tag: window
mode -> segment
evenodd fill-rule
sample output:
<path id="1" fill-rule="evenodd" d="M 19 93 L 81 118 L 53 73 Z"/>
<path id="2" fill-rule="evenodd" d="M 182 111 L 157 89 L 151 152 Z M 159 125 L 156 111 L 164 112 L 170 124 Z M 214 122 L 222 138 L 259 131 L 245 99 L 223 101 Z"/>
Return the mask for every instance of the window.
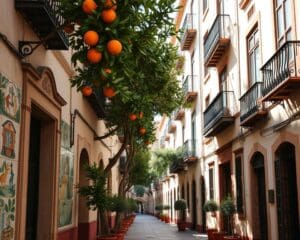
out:
<path id="1" fill-rule="evenodd" d="M 220 91 L 227 91 L 227 80 L 226 82 L 227 75 L 226 66 L 221 72 L 219 76 L 219 81 Z"/>
<path id="2" fill-rule="evenodd" d="M 209 199 L 214 199 L 214 168 L 212 164 L 210 167 L 209 165 Z"/>
<path id="3" fill-rule="evenodd" d="M 255 27 L 255 29 L 248 35 L 247 40 L 248 60 L 249 82 L 249 86 L 251 86 L 255 83 L 260 81 L 259 75 L 260 69 L 259 70 L 260 62 L 260 58 L 259 39 L 259 32 L 257 27 Z"/>
<path id="4" fill-rule="evenodd" d="M 208 1 L 207 0 L 203 0 L 203 13 L 205 13 L 208 7 Z"/>
<path id="5" fill-rule="evenodd" d="M 292 19 L 291 12 L 291 0 L 275 0 L 275 8 L 276 28 L 277 46 L 280 47 L 285 41 L 290 40 L 292 39 L 291 32 L 291 28 L 292 22 L 291 17 Z"/>
<path id="6" fill-rule="evenodd" d="M 236 171 L 235 171 L 236 189 L 236 202 L 237 212 L 241 214 L 245 213 L 244 212 L 243 207 L 243 189 L 242 172 L 242 163 L 241 156 L 237 156 L 235 160 L 235 165 Z"/>

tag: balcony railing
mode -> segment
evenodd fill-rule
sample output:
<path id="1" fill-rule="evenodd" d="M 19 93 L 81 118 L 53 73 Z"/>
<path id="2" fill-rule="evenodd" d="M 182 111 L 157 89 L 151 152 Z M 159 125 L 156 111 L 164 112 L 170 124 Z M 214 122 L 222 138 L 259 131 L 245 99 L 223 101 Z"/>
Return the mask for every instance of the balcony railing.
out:
<path id="1" fill-rule="evenodd" d="M 190 139 L 192 140 L 186 140 L 183 145 L 184 158 L 184 162 L 186 162 L 188 163 L 197 161 L 196 151 L 197 141 L 194 139 Z"/>
<path id="2" fill-rule="evenodd" d="M 252 87 L 248 89 L 246 93 L 240 98 L 240 118 L 241 126 L 249 126 L 249 127 L 255 124 L 256 121 L 266 116 L 267 112 L 264 108 L 264 104 L 260 101 L 262 96 L 262 82 L 256 82 Z"/>
<path id="3" fill-rule="evenodd" d="M 234 108 L 234 92 L 232 91 L 221 91 L 214 99 L 212 102 L 205 111 L 204 114 L 204 133 L 205 137 L 209 137 L 214 136 L 222 130 L 224 129 L 234 122 L 234 116 L 233 118 Z"/>
<path id="4" fill-rule="evenodd" d="M 182 88 L 185 98 L 185 102 L 191 102 L 195 100 L 197 96 L 197 92 L 194 88 L 194 84 L 197 79 L 197 77 L 193 75 L 190 75 L 186 76 L 185 80 L 182 86 Z"/>
<path id="5" fill-rule="evenodd" d="M 91 95 L 87 97 L 87 99 L 91 106 L 95 112 L 98 118 L 104 118 L 105 116 L 105 98 L 104 96 L 101 88 L 96 88 Z"/>
<path id="6" fill-rule="evenodd" d="M 169 171 L 171 173 L 181 173 L 179 172 L 184 171 L 185 167 L 185 162 L 184 164 L 183 158 L 179 158 L 177 159 L 170 164 Z"/>
<path id="7" fill-rule="evenodd" d="M 181 42 L 181 50 L 189 50 L 193 42 L 196 35 L 196 30 L 194 25 L 193 22 L 194 15 L 192 14 L 186 14 L 184 22 L 182 26 L 182 32 L 180 36 Z"/>
<path id="8" fill-rule="evenodd" d="M 15 6 L 17 10 L 21 12 L 24 17 L 29 23 L 32 27 L 35 32 L 42 41 L 46 48 L 46 49 L 59 50 L 68 50 L 68 39 L 62 29 L 62 26 L 64 22 L 64 18 L 58 13 L 58 9 L 60 4 L 60 0 L 15 0 Z"/>
<path id="9" fill-rule="evenodd" d="M 230 43 L 230 19 L 229 15 L 223 15 L 219 14 L 221 15 L 217 15 L 204 43 L 204 50 L 205 62 L 208 67 L 213 67 L 217 65 L 217 64 L 223 56 L 225 51 L 226 51 Z"/>
<path id="10" fill-rule="evenodd" d="M 175 132 L 176 128 L 176 125 L 174 121 L 170 118 L 168 122 L 168 126 L 167 126 L 169 134 L 170 133 L 171 133 Z"/>
<path id="11" fill-rule="evenodd" d="M 284 45 L 279 48 L 276 52 L 264 65 L 261 69 L 263 77 L 263 86 L 262 91 L 263 97 L 263 101 L 279 101 L 287 98 L 290 93 L 300 86 L 300 41 L 287 41 Z"/>
<path id="12" fill-rule="evenodd" d="M 182 120 L 185 114 L 185 112 L 183 108 L 181 107 L 179 108 L 178 108 L 174 115 L 174 119 L 177 120 Z"/>

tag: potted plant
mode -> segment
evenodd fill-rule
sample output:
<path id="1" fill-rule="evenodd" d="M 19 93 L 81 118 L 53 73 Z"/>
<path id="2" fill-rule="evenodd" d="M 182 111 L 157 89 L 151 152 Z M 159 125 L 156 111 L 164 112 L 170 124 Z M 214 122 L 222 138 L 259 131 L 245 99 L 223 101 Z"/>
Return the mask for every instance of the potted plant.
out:
<path id="1" fill-rule="evenodd" d="M 97 224 L 98 228 L 97 235 L 97 240 L 115 240 L 118 238 L 115 236 L 111 236 L 107 221 L 107 216 L 106 214 L 110 207 L 110 200 L 107 194 L 106 184 L 107 180 L 107 176 L 101 166 L 98 166 L 94 163 L 90 165 L 89 164 L 83 165 L 86 172 L 86 177 L 90 185 L 78 186 L 78 193 L 82 196 L 86 198 L 86 203 L 87 207 L 91 210 L 97 211 Z M 100 218 L 102 221 L 100 226 Z"/>
<path id="2" fill-rule="evenodd" d="M 177 222 L 178 230 L 179 231 L 185 231 L 186 227 L 186 214 L 187 204 L 185 200 L 184 199 L 180 199 L 176 201 L 174 206 L 175 208 L 175 210 L 179 211 L 179 218 Z"/>
<path id="3" fill-rule="evenodd" d="M 208 202 L 207 200 L 203 206 L 203 210 L 207 213 L 210 212 L 212 217 L 216 217 L 216 211 L 220 210 L 219 209 L 219 207 L 216 201 L 212 200 L 208 200 Z M 217 228 L 215 227 L 205 230 L 207 231 L 208 239 L 211 240 L 213 239 L 213 232 L 217 232 Z"/>
<path id="4" fill-rule="evenodd" d="M 228 196 L 223 200 L 222 201 L 220 207 L 221 212 L 227 217 L 228 221 L 228 232 L 229 236 L 224 236 L 223 239 L 227 239 L 236 240 L 240 239 L 240 236 L 233 234 L 233 216 L 236 211 L 236 208 L 234 204 L 233 199 L 229 196 Z"/>
<path id="5" fill-rule="evenodd" d="M 155 210 L 158 211 L 158 216 L 157 214 L 158 218 L 161 218 L 163 209 L 163 205 L 162 204 L 158 204 L 157 206 L 156 204 Z"/>
<path id="6" fill-rule="evenodd" d="M 164 216 L 164 220 L 166 223 L 170 223 L 170 218 L 167 212 L 166 214 L 165 212 Z M 170 208 L 170 206 L 168 205 L 163 205 L 163 210 L 166 210 L 168 213 L 168 211 Z"/>

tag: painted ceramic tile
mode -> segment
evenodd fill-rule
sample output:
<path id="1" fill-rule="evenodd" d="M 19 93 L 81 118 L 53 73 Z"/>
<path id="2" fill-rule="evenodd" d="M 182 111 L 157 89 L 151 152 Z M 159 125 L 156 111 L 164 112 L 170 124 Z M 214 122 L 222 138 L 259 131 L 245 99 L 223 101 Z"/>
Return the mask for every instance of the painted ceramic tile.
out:
<path id="1" fill-rule="evenodd" d="M 0 158 L 0 199 L 3 198 L 10 198 L 15 197 L 16 184 L 16 180 L 17 166 L 16 162 Z"/>
<path id="2" fill-rule="evenodd" d="M 0 73 L 0 114 L 2 114 L 10 118 L 18 123 L 20 122 L 20 113 L 21 97 L 21 93 L 20 88 L 17 87 L 14 83 L 10 81 Z"/>
<path id="3" fill-rule="evenodd" d="M 1 155 L 5 156 L 6 157 L 14 159 L 16 154 L 16 130 L 13 122 L 9 120 L 5 120 L 1 125 L 2 139 L 1 151 Z"/>
<path id="4" fill-rule="evenodd" d="M 15 203 L 16 185 L 17 163 L 13 161 L 1 158 L 0 159 L 0 240 L 5 239 L 9 240 L 14 239 L 15 213 Z"/>
<path id="5" fill-rule="evenodd" d="M 74 172 L 73 163 L 73 153 L 66 149 L 62 148 L 61 149 L 61 158 L 60 162 L 59 179 L 59 227 L 62 227 L 68 225 L 72 223 L 72 218 L 73 198 L 73 170 Z"/>
<path id="6" fill-rule="evenodd" d="M 63 121 L 61 123 L 61 146 L 67 149 L 71 148 L 70 147 L 70 125 Z"/>

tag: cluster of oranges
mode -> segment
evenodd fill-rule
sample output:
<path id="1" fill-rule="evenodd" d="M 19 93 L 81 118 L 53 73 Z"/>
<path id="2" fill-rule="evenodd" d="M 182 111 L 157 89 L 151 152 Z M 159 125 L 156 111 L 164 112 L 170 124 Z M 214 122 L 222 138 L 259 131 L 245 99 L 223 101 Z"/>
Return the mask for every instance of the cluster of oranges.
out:
<path id="1" fill-rule="evenodd" d="M 98 44 L 101 37 L 97 31 L 93 30 L 88 30 L 90 31 L 85 32 L 83 36 L 83 41 L 89 48 L 87 52 L 87 60 L 92 64 L 97 64 L 101 62 L 102 58 L 102 53 L 97 47 Z M 105 2 L 101 1 L 100 0 L 99 5 L 103 4 L 102 6 L 102 10 L 100 14 L 102 20 L 104 24 L 111 24 L 117 19 L 117 15 L 116 11 L 117 7 L 116 0 L 105 0 Z M 123 48 L 122 44 L 119 40 L 115 39 L 110 39 L 106 44 L 106 50 L 109 55 L 113 56 L 117 56 L 121 53 Z M 84 0 L 82 4 L 82 11 L 88 15 L 92 14 L 97 10 L 98 6 L 94 0 Z M 115 96 L 116 92 L 114 88 L 110 86 L 103 87 L 103 93 L 106 97 L 111 98 Z M 82 88 L 82 92 L 84 96 L 88 96 L 93 93 L 90 91 L 85 91 L 83 90 L 91 87 L 86 86 Z M 111 69 L 105 69 L 106 74 L 111 74 Z M 100 85 L 99 81 L 96 80 L 92 82 L 95 83 L 95 86 Z M 99 77 L 103 80 L 106 80 L 106 77 L 103 76 Z"/>

